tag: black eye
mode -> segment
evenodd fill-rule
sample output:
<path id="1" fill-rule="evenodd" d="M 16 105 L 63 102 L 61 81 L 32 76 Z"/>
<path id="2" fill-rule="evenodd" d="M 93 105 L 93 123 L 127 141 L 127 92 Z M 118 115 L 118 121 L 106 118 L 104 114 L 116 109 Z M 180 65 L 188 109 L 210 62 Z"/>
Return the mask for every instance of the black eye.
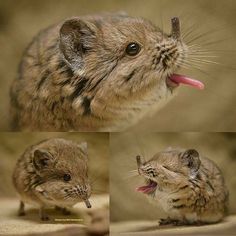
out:
<path id="1" fill-rule="evenodd" d="M 71 180 L 71 176 L 69 174 L 65 174 L 63 177 L 64 181 L 68 182 L 69 181 Z"/>
<path id="2" fill-rule="evenodd" d="M 133 42 L 129 44 L 128 45 L 126 49 L 126 53 L 131 56 L 133 56 L 137 55 L 140 51 L 140 49 L 141 49 L 139 44 L 134 42 Z"/>

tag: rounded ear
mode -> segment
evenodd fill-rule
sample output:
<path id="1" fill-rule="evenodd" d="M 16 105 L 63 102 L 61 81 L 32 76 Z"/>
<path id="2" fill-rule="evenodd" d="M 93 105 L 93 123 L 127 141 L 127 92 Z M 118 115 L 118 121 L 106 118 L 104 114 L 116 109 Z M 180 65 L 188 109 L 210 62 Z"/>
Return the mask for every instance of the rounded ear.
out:
<path id="1" fill-rule="evenodd" d="M 82 68 L 81 67 L 83 64 L 83 54 L 85 54 L 87 50 L 91 49 L 93 46 L 95 37 L 96 26 L 93 24 L 87 21 L 77 18 L 71 18 L 73 19 L 66 20 L 60 29 L 60 49 L 68 63 L 72 66 L 72 69 Z"/>
<path id="2" fill-rule="evenodd" d="M 87 145 L 88 147 L 87 142 L 83 142 L 79 144 L 78 143 L 79 148 L 86 154 L 88 154 L 88 149 Z"/>
<path id="3" fill-rule="evenodd" d="M 182 160 L 184 161 L 184 164 L 188 166 L 193 172 L 197 172 L 200 166 L 201 162 L 199 157 L 199 153 L 194 149 L 189 149 L 185 151 L 182 156 Z"/>
<path id="4" fill-rule="evenodd" d="M 54 158 L 48 151 L 40 149 L 36 149 L 33 154 L 33 163 L 34 167 L 38 170 L 41 170 L 50 166 L 54 163 Z"/>

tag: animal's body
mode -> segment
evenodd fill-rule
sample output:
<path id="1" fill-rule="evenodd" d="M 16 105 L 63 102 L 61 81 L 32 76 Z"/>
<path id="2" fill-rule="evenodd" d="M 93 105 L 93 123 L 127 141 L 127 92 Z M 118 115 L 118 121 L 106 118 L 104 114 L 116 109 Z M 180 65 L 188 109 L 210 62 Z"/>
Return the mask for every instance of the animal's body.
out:
<path id="1" fill-rule="evenodd" d="M 179 149 L 168 149 L 168 150 L 155 154 L 149 161 L 142 162 L 139 156 L 137 158 L 138 168 L 139 174 L 145 178 L 147 185 L 138 188 L 137 190 L 148 195 L 152 202 L 162 207 L 169 217 L 160 221 L 161 224 L 165 224 L 172 223 L 180 225 L 185 224 L 205 224 L 218 222 L 222 220 L 226 213 L 228 201 L 228 192 L 224 183 L 224 179 L 221 172 L 214 162 L 201 155 L 194 149 L 187 150 Z"/>
<path id="2" fill-rule="evenodd" d="M 19 70 L 19 76 L 14 81 L 11 88 L 11 106 L 12 128 L 16 130 L 37 130 L 66 131 L 70 130 L 85 131 L 120 131 L 134 124 L 147 115 L 155 112 L 171 98 L 179 83 L 183 82 L 174 72 L 187 60 L 188 48 L 181 39 L 180 30 L 180 23 L 177 17 L 172 19 L 172 30 L 171 34 L 166 34 L 149 21 L 142 18 L 136 18 L 121 14 L 102 14 L 80 17 L 76 17 L 66 20 L 41 31 L 33 40 L 24 53 Z M 185 78 L 185 82 L 191 85 L 192 81 Z"/>
<path id="3" fill-rule="evenodd" d="M 64 213 L 68 213 L 66 208 L 74 205 L 79 202 L 85 202 L 86 206 L 90 208 L 91 206 L 88 200 L 91 194 L 91 188 L 88 177 L 87 152 L 86 143 L 79 144 L 65 139 L 50 139 L 41 142 L 28 148 L 18 160 L 13 173 L 13 182 L 21 200 L 19 215 L 25 215 L 24 204 L 27 203 L 35 205 L 40 208 L 40 216 L 42 220 L 47 220 L 48 217 L 45 213 L 45 208 L 54 206 L 63 210 Z"/>

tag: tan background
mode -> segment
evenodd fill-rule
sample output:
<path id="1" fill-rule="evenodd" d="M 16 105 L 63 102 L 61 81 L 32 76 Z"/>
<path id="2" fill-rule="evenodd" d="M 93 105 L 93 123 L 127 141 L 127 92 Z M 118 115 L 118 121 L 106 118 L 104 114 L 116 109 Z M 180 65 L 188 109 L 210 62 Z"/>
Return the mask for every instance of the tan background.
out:
<path id="1" fill-rule="evenodd" d="M 15 165 L 16 161 L 28 146 L 35 144 L 40 141 L 49 138 L 58 137 L 76 141 L 78 143 L 86 141 L 88 144 L 89 166 L 89 173 L 94 191 L 92 192 L 99 194 L 108 193 L 109 189 L 109 181 L 108 170 L 109 166 L 108 162 L 109 148 L 109 141 L 107 133 L 43 133 L 6 133 L 2 132 L 4 133 L 0 133 L 0 177 L 1 181 L 0 188 L 0 197 L 13 197 L 17 195 L 12 184 L 11 176 Z"/>
<path id="2" fill-rule="evenodd" d="M 204 134 L 198 133 L 170 133 L 136 134 L 125 133 L 121 134 L 112 134 L 110 142 L 111 147 L 110 170 L 110 182 L 112 183 L 110 187 L 111 205 L 111 222 L 126 221 L 130 221 L 143 220 L 147 221 L 156 220 L 160 217 L 165 217 L 165 215 L 161 208 L 150 203 L 144 194 L 135 191 L 136 187 L 143 185 L 143 178 L 139 176 L 133 177 L 129 177 L 129 171 L 137 169 L 135 156 L 139 154 L 149 159 L 156 153 L 169 147 L 195 148 L 201 154 L 213 160 L 221 169 L 225 178 L 225 181 L 230 193 L 230 214 L 236 213 L 235 199 L 236 197 L 236 177 L 235 173 L 236 165 L 236 134 L 230 133 L 208 133 Z"/>
<path id="3" fill-rule="evenodd" d="M 236 13 L 236 0 L 180 0 L 176 1 L 168 0 L 149 0 L 144 2 L 143 0 L 98 0 L 94 1 L 82 0 L 43 0 L 37 1 L 23 0 L 19 1 L 8 0 L 0 2 L 0 50 L 1 54 L 0 65 L 0 130 L 8 130 L 8 106 L 9 102 L 8 97 L 8 92 L 11 82 L 16 75 L 17 67 L 21 57 L 23 50 L 39 30 L 63 19 L 75 15 L 89 14 L 104 11 L 118 11 L 123 10 L 134 16 L 141 16 L 149 19 L 161 26 L 163 21 L 165 31 L 169 32 L 170 18 L 176 15 L 181 17 L 183 28 L 187 29 L 194 25 L 194 36 L 199 35 L 203 33 L 203 37 L 196 41 L 197 44 L 205 43 L 210 41 L 215 42 L 219 40 L 224 40 L 207 46 L 213 50 L 212 54 L 220 55 L 219 62 L 227 66 L 207 66 L 202 68 L 207 74 L 199 72 L 195 70 L 189 70 L 185 73 L 203 81 L 206 85 L 206 90 L 202 91 L 197 91 L 191 88 L 184 87 L 180 88 L 179 95 L 173 99 L 171 103 L 162 110 L 155 116 L 142 122 L 132 129 L 159 131 L 229 131 L 236 130 L 235 121 L 236 117 L 235 102 L 236 95 L 235 82 L 236 77 L 235 68 L 236 29 L 235 27 Z"/>

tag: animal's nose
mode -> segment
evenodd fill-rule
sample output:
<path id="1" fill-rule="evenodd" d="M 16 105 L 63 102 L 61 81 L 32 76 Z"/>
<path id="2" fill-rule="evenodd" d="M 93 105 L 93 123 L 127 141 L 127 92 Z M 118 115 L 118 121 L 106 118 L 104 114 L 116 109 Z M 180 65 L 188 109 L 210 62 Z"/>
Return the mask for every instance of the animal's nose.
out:
<path id="1" fill-rule="evenodd" d="M 136 156 L 137 166 L 140 167 L 142 163 L 141 162 L 141 158 L 138 154 L 138 156 Z"/>
<path id="2" fill-rule="evenodd" d="M 171 23 L 172 27 L 171 34 L 172 38 L 177 39 L 175 40 L 179 40 L 181 35 L 180 28 L 180 21 L 178 17 L 175 17 L 171 19 Z"/>
<path id="3" fill-rule="evenodd" d="M 90 201 L 88 199 L 84 200 L 84 201 L 87 208 L 91 208 L 92 207 Z"/>

